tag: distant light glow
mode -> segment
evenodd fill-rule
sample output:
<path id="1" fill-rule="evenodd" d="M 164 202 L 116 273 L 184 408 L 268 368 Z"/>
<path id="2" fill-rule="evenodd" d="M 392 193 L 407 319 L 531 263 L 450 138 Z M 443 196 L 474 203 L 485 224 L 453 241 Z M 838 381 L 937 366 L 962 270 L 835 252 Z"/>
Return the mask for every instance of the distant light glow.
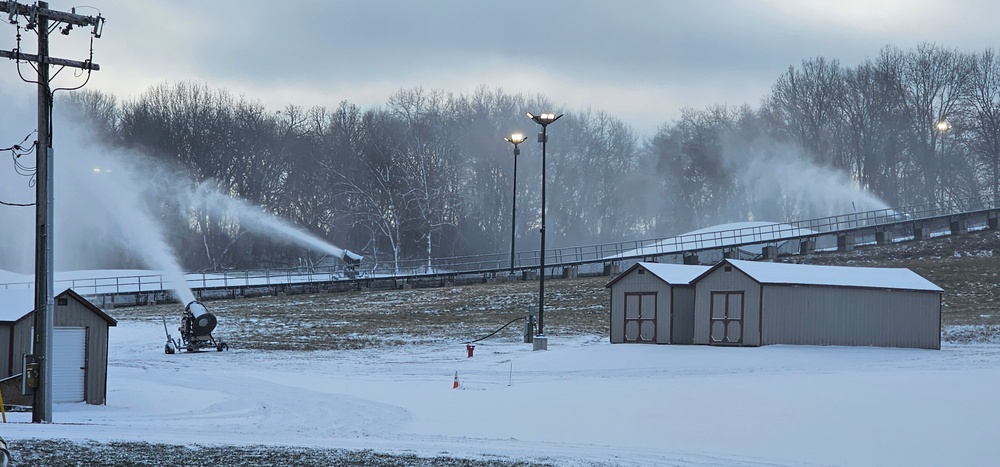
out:
<path id="1" fill-rule="evenodd" d="M 952 127 L 950 123 L 945 120 L 942 120 L 936 123 L 936 129 L 940 132 L 944 132 L 949 131 Z"/>

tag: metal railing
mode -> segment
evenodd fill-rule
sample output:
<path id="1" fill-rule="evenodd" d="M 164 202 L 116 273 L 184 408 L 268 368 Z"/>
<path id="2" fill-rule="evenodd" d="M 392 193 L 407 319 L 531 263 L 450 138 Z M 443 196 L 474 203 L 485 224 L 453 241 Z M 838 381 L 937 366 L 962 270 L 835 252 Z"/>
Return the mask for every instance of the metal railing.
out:
<path id="1" fill-rule="evenodd" d="M 598 263 L 612 263 L 629 260 L 758 244 L 768 244 L 911 222 L 999 209 L 995 198 L 977 197 L 938 203 L 930 203 L 890 209 L 884 209 L 784 223 L 696 233 L 671 237 L 548 249 L 545 253 L 546 265 L 551 268 Z M 457 274 L 497 274 L 510 270 L 510 253 L 485 254 L 435 258 L 429 269 L 426 258 L 395 262 L 364 263 L 356 270 L 347 270 L 341 266 L 276 269 L 185 274 L 185 283 L 191 289 L 258 287 L 379 278 L 400 278 Z M 170 289 L 169 281 L 157 274 L 110 277 L 55 280 L 55 290 L 71 288 L 82 295 L 116 294 L 165 291 Z M 539 251 L 518 251 L 515 256 L 515 271 L 537 269 L 540 262 Z M 0 289 L 33 288 L 33 282 L 0 283 Z"/>

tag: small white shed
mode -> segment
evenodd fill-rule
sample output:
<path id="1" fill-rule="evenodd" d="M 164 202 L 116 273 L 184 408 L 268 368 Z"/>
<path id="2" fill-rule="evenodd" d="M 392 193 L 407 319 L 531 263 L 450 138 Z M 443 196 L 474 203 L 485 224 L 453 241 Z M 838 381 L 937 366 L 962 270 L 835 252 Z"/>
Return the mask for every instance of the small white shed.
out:
<path id="1" fill-rule="evenodd" d="M 707 266 L 639 262 L 617 276 L 605 286 L 611 290 L 610 343 L 693 344 L 695 291 L 691 281 L 708 270 Z"/>
<path id="2" fill-rule="evenodd" d="M 942 289 L 909 269 L 825 266 L 732 260 L 723 260 L 695 280 L 694 344 L 753 346 L 778 344 L 871 346 L 940 349 Z"/>
<path id="3" fill-rule="evenodd" d="M 52 402 L 58 403 L 83 401 L 89 404 L 101 405 L 106 403 L 109 329 L 117 324 L 115 320 L 71 289 L 67 289 L 54 297 L 53 322 L 53 339 L 50 354 L 53 363 Z M 33 353 L 32 337 L 34 326 L 34 289 L 0 290 L 0 379 L 22 374 L 22 355 Z M 5 403 L 10 403 L 8 394 L 4 394 Z"/>

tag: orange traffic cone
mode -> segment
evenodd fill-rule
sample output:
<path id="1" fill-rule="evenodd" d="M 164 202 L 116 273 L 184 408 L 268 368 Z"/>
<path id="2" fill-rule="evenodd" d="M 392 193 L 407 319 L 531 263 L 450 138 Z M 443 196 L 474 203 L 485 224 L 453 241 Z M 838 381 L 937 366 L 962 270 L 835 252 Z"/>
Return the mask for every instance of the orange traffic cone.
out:
<path id="1" fill-rule="evenodd" d="M 459 386 L 459 384 L 458 375 L 456 371 L 453 385 L 453 389 L 460 387 Z"/>

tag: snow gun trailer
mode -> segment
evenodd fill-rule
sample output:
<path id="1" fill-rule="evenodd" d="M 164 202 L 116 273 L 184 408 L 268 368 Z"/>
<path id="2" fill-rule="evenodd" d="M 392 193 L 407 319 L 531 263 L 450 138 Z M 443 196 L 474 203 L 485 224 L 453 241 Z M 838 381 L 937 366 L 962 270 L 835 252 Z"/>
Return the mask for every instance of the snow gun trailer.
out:
<path id="1" fill-rule="evenodd" d="M 217 319 L 213 314 L 209 313 L 204 305 L 197 301 L 192 301 L 186 305 L 179 329 L 180 335 L 180 340 L 173 339 L 166 327 L 166 319 L 163 320 L 167 341 L 164 348 L 165 354 L 173 354 L 181 349 L 185 349 L 189 352 L 195 352 L 204 349 L 214 348 L 218 351 L 229 350 L 228 344 L 222 340 L 216 341 L 212 334 L 217 324 Z"/>

